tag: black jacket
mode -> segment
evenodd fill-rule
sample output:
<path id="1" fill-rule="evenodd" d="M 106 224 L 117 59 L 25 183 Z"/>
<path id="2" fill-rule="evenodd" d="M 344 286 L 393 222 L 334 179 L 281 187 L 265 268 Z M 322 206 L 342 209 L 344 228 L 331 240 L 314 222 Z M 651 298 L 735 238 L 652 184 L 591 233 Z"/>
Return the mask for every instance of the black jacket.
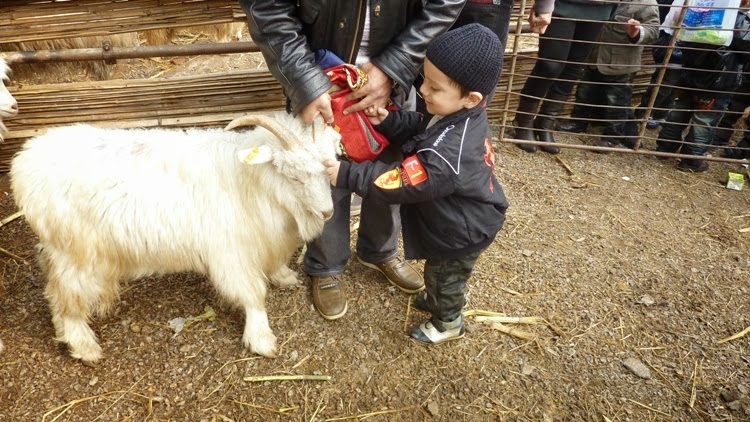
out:
<path id="1" fill-rule="evenodd" d="M 728 98 L 732 96 L 742 83 L 744 75 L 743 71 L 747 66 L 750 49 L 750 17 L 747 11 L 740 10 L 736 18 L 732 43 L 727 47 L 718 47 L 702 44 L 678 41 L 676 45 L 681 48 L 683 65 L 680 83 L 681 87 L 689 91 L 714 98 Z"/>
<path id="2" fill-rule="evenodd" d="M 331 83 L 314 61 L 313 50 L 328 49 L 350 64 L 356 58 L 364 26 L 366 0 L 240 0 L 240 4 L 246 13 L 251 36 L 261 49 L 269 69 L 281 84 L 291 101 L 293 111 L 298 114 L 307 104 L 327 91 Z M 465 0 L 370 0 L 370 60 L 402 87 L 410 87 L 421 67 L 428 42 L 451 26 L 463 7 Z"/>
<path id="3" fill-rule="evenodd" d="M 400 163 L 386 163 L 374 162 L 354 163 L 342 162 L 336 186 L 348 188 L 364 197 L 372 197 L 387 203 L 400 203 L 405 254 L 408 259 L 430 258 L 435 259 L 458 258 L 487 247 L 503 225 L 508 204 L 502 188 L 494 175 L 494 156 L 485 108 L 478 106 L 445 117 L 428 129 L 419 131 L 426 124 L 418 113 L 401 111 L 392 113 L 377 127 L 394 143 L 401 144 L 406 158 Z"/>

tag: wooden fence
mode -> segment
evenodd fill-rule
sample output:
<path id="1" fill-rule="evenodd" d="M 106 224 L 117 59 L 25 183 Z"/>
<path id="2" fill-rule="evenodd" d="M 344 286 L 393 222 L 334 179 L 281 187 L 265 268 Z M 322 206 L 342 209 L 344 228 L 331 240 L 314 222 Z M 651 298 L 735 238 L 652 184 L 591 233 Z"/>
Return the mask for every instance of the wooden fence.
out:
<path id="1" fill-rule="evenodd" d="M 119 80 L 10 87 L 19 104 L 20 114 L 5 122 L 10 132 L 5 144 L 0 144 L 0 172 L 9 171 L 9 160 L 27 138 L 39 134 L 48 127 L 83 122 L 108 127 L 152 127 L 221 126 L 238 115 L 248 112 L 281 109 L 284 102 L 281 87 L 266 70 L 243 70 L 216 74 L 135 80 Z M 99 36 L 162 28 L 244 21 L 244 14 L 234 0 L 71 0 L 67 1 L 5 0 L 0 7 L 0 40 L 19 42 L 95 35 Z M 490 110 L 490 118 L 500 119 L 506 111 L 515 109 L 519 92 L 536 59 L 536 50 L 526 50 L 506 54 L 503 74 Z M 516 5 L 510 30 L 514 32 L 516 19 L 526 19 Z M 643 85 L 649 73 L 642 71 L 637 82 Z M 518 56 L 515 69 L 510 69 L 512 53 Z M 508 91 L 508 79 L 513 74 L 513 85 Z"/>

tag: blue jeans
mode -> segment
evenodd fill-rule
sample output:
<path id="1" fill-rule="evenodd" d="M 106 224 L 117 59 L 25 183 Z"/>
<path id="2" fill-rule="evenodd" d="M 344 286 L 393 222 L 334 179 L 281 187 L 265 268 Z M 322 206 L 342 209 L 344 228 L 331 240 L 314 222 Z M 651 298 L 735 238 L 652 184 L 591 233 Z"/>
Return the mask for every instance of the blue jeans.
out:
<path id="1" fill-rule="evenodd" d="M 351 191 L 341 188 L 331 188 L 334 206 L 334 214 L 331 220 L 327 221 L 321 236 L 308 244 L 304 260 L 305 271 L 310 275 L 320 277 L 342 274 L 351 255 L 350 244 L 350 207 Z M 398 238 L 401 227 L 400 223 L 399 206 L 386 204 L 363 198 L 356 249 L 357 255 L 363 260 L 370 263 L 380 263 L 398 256 Z M 393 162 L 400 158 L 398 151 L 392 146 L 384 151 L 378 158 L 379 161 Z"/>
<path id="2" fill-rule="evenodd" d="M 704 155 L 713 140 L 715 129 L 721 119 L 729 103 L 724 99 L 717 99 L 709 94 L 702 94 L 696 91 L 684 90 L 679 90 L 675 97 L 674 107 L 667 116 L 666 120 L 661 126 L 657 142 L 657 150 L 667 152 L 680 152 L 684 154 L 699 156 Z M 684 141 L 682 137 L 682 133 L 687 125 L 691 127 Z"/>

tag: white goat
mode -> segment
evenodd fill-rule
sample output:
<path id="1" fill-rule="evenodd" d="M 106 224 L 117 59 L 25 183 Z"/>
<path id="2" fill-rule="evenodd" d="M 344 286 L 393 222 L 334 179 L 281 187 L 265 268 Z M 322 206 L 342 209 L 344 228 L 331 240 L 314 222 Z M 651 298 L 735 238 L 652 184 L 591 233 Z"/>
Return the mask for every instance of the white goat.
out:
<path id="1" fill-rule="evenodd" d="M 6 62 L 0 57 L 0 142 L 3 142 L 5 134 L 7 130 L 3 123 L 3 118 L 11 117 L 17 114 L 18 110 L 17 102 L 11 94 L 5 84 L 9 83 L 10 69 Z M 0 342 L 0 349 L 2 345 Z"/>
<path id="2" fill-rule="evenodd" d="M 119 296 L 119 282 L 149 275 L 191 270 L 208 275 L 221 297 L 244 309 L 246 316 L 243 344 L 257 354 L 273 358 L 276 354 L 276 339 L 269 325 L 265 308 L 266 280 L 278 286 L 298 285 L 297 274 L 286 266 L 301 241 L 310 241 L 322 232 L 324 222 L 332 216 L 333 208 L 329 183 L 322 162 L 335 157 L 341 136 L 328 126 L 316 132 L 284 112 L 274 116 L 256 115 L 235 119 L 226 129 L 255 124 L 264 128 L 241 132 L 206 129 L 171 130 L 167 129 L 103 129 L 81 125 L 57 128 L 29 141 L 11 162 L 11 183 L 16 202 L 39 239 L 40 261 L 48 279 L 46 291 L 57 339 L 68 344 L 72 356 L 89 363 L 98 361 L 103 353 L 87 321 L 91 311 L 106 312 Z"/>

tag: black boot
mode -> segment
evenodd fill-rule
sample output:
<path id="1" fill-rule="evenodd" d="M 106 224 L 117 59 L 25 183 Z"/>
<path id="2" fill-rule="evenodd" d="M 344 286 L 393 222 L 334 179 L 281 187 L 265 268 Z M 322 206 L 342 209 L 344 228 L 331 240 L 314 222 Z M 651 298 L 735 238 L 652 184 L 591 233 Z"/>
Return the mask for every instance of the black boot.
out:
<path id="1" fill-rule="evenodd" d="M 727 158 L 736 159 L 745 159 L 750 158 L 750 139 L 747 137 L 743 137 L 737 144 L 735 147 L 730 147 L 723 150 L 723 156 Z"/>
<path id="2" fill-rule="evenodd" d="M 589 123 L 589 118 L 588 113 L 584 111 L 582 105 L 576 104 L 571 112 L 570 117 L 567 119 L 557 121 L 556 128 L 561 131 L 573 133 L 582 133 L 587 130 Z"/>
<path id="3" fill-rule="evenodd" d="M 538 141 L 553 144 L 556 142 L 554 138 L 553 133 L 556 124 L 556 120 L 560 113 L 568 96 L 553 92 L 549 92 L 541 106 L 539 113 L 534 120 L 533 125 L 535 129 L 535 136 Z M 556 154 L 560 153 L 560 148 L 551 144 L 546 146 L 541 146 L 540 149 L 551 154 Z"/>
<path id="4" fill-rule="evenodd" d="M 513 121 L 514 133 L 514 138 L 523 140 L 534 141 L 533 120 L 539 106 L 540 100 L 523 96 L 522 94 L 519 99 L 519 104 Z M 532 153 L 537 151 L 537 146 L 528 144 L 514 144 L 519 148 L 527 152 Z"/>
<path id="5" fill-rule="evenodd" d="M 582 133 L 586 131 L 588 127 L 588 122 L 578 118 L 571 117 L 564 120 L 558 121 L 557 125 L 557 129 L 561 131 L 573 133 Z"/>

